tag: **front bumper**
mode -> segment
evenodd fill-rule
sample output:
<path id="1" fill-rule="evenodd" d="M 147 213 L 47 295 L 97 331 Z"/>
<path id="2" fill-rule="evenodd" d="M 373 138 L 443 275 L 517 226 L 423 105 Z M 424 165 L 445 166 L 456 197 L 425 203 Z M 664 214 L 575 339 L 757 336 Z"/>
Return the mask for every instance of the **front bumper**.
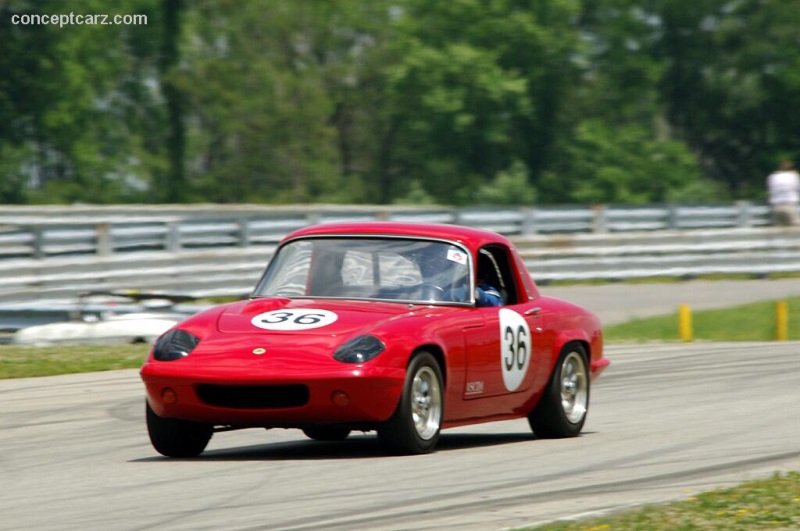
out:
<path id="1" fill-rule="evenodd" d="M 405 370 L 400 368 L 345 366 L 334 371 L 327 370 L 312 374 L 307 371 L 292 371 L 282 375 L 259 376 L 233 367 L 222 370 L 182 370 L 179 362 L 160 362 L 148 361 L 140 372 L 146 389 L 147 401 L 156 414 L 162 417 L 189 420 L 223 426 L 240 427 L 300 427 L 337 424 L 372 424 L 387 420 L 397 407 L 405 379 Z"/>

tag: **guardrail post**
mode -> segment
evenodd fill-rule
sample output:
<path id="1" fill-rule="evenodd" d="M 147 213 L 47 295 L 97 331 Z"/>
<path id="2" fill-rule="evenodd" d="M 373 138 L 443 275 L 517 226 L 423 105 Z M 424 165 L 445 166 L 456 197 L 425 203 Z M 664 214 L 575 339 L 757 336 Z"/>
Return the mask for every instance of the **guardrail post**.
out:
<path id="1" fill-rule="evenodd" d="M 181 247 L 180 238 L 180 224 L 176 221 L 171 221 L 167 223 L 167 230 L 165 236 L 165 251 L 170 252 L 179 252 Z"/>
<path id="2" fill-rule="evenodd" d="M 752 220 L 751 207 L 751 203 L 748 201 L 737 201 L 736 204 L 738 210 L 737 217 L 737 226 L 741 228 L 750 228 L 753 224 Z"/>
<path id="3" fill-rule="evenodd" d="M 37 226 L 35 227 L 31 227 L 31 231 L 33 238 L 32 247 L 32 254 L 34 258 L 38 259 L 42 259 L 46 256 L 44 248 L 44 228 Z"/>
<path id="4" fill-rule="evenodd" d="M 521 219 L 520 234 L 524 236 L 530 235 L 535 233 L 535 226 L 534 222 L 533 209 L 524 206 L 521 210 Z"/>
<path id="5" fill-rule="evenodd" d="M 605 209 L 604 205 L 600 204 L 596 204 L 592 206 L 592 233 L 606 233 L 606 220 Z"/>
<path id="6" fill-rule="evenodd" d="M 679 209 L 677 205 L 672 204 L 668 205 L 667 224 L 668 228 L 674 230 L 678 229 L 680 225 L 678 217 Z"/>
<path id="7" fill-rule="evenodd" d="M 318 213 L 310 212 L 305 216 L 306 220 L 307 226 L 311 226 L 316 225 L 320 223 L 321 216 Z"/>
<path id="8" fill-rule="evenodd" d="M 113 250 L 113 247 L 110 224 L 106 223 L 100 223 L 95 226 L 96 236 L 96 254 L 99 256 L 108 256 L 112 254 Z"/>
<path id="9" fill-rule="evenodd" d="M 249 219 L 245 217 L 238 218 L 238 247 L 248 247 L 250 243 L 250 226 Z"/>

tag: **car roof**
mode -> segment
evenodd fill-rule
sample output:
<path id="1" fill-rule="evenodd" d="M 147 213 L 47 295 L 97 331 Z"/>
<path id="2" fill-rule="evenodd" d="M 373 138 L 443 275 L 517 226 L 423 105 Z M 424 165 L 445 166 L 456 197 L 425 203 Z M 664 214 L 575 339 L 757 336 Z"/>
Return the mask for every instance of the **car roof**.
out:
<path id="1" fill-rule="evenodd" d="M 501 244 L 511 248 L 510 241 L 502 235 L 486 230 L 457 225 L 407 222 L 379 221 L 372 222 L 347 222 L 327 223 L 310 226 L 294 231 L 285 237 L 284 241 L 303 237 L 322 236 L 404 236 L 448 240 L 458 242 L 473 250 L 488 244 Z"/>

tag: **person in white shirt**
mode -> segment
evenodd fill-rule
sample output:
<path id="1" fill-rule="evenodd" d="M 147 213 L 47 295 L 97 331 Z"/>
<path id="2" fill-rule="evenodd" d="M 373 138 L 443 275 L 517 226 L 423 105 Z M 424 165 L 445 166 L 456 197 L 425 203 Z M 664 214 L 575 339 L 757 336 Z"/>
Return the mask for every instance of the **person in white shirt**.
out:
<path id="1" fill-rule="evenodd" d="M 800 174 L 795 170 L 794 165 L 791 161 L 783 161 L 778 170 L 770 174 L 767 179 L 767 186 L 769 193 L 769 200 L 772 210 L 774 224 L 782 226 L 789 226 L 800 225 L 800 217 L 798 213 L 798 204 L 800 200 Z"/>

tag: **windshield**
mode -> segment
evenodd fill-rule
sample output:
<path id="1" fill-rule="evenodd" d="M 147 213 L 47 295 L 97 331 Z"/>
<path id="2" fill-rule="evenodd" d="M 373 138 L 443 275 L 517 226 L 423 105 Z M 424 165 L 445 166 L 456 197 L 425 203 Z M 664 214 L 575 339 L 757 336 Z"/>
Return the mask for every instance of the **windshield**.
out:
<path id="1" fill-rule="evenodd" d="M 252 296 L 260 297 L 371 299 L 410 302 L 470 303 L 469 254 L 461 247 L 447 242 L 399 238 L 338 237 L 334 238 L 312 238 L 296 240 L 283 245 L 274 256 L 266 273 Z"/>

